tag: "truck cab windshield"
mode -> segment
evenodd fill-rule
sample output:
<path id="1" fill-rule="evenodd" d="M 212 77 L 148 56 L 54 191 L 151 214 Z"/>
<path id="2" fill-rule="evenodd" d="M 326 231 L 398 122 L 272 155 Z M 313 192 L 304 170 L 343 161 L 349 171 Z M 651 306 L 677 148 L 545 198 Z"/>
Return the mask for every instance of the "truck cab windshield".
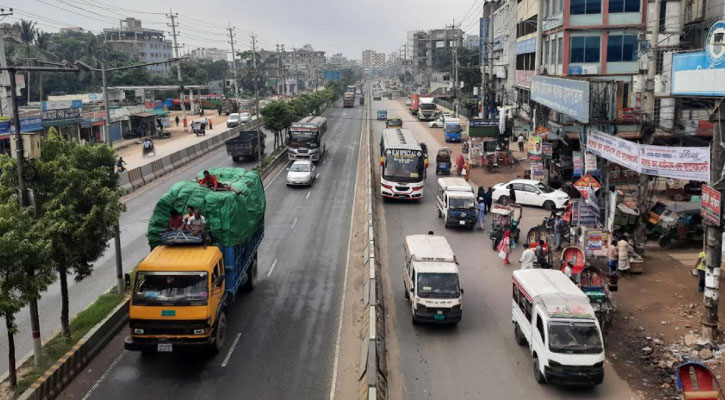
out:
<path id="1" fill-rule="evenodd" d="M 419 273 L 417 276 L 417 292 L 419 297 L 424 298 L 434 298 L 438 297 L 443 298 L 458 297 L 460 294 L 458 275 L 453 273 Z"/>
<path id="2" fill-rule="evenodd" d="M 449 197 L 449 209 L 471 209 L 475 207 L 474 199 L 470 198 L 453 197 Z"/>
<path id="3" fill-rule="evenodd" d="M 137 273 L 136 278 L 136 283 L 133 295 L 133 302 L 137 305 L 159 305 L 163 306 L 186 305 L 206 305 L 208 298 L 208 276 L 206 272 L 146 272 L 142 271 Z"/>
<path id="4" fill-rule="evenodd" d="M 383 171 L 383 179 L 390 181 L 404 183 L 418 182 L 423 179 L 424 169 L 424 157 L 422 151 L 408 150 L 388 150 L 385 155 Z"/>
<path id="5" fill-rule="evenodd" d="M 445 129 L 446 132 L 461 132 L 462 130 L 461 125 L 456 123 L 457 124 L 446 124 Z"/>
<path id="6" fill-rule="evenodd" d="M 579 354 L 597 354 L 603 351 L 599 330 L 595 324 L 591 322 L 575 322 L 553 321 L 549 323 L 549 347 L 551 351 L 556 353 Z"/>
<path id="7" fill-rule="evenodd" d="M 436 109 L 436 105 L 432 103 L 421 103 L 419 106 L 420 109 L 425 110 L 434 110 Z"/>

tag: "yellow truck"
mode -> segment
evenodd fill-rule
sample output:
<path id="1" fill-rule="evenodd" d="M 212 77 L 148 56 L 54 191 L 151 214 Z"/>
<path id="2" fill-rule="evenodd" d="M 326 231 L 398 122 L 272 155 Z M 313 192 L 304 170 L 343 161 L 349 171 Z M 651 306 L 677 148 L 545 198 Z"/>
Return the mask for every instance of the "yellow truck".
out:
<path id="1" fill-rule="evenodd" d="M 201 348 L 215 352 L 221 351 L 225 341 L 227 318 L 226 309 L 241 289 L 253 290 L 257 272 L 257 251 L 264 235 L 264 190 L 258 173 L 237 168 L 210 171 L 222 182 L 235 188 L 239 195 L 231 191 L 214 191 L 200 186 L 195 182 L 178 182 L 157 204 L 149 224 L 149 241 L 153 251 L 138 265 L 135 275 L 129 311 L 130 334 L 125 341 L 126 350 L 149 352 L 172 352 L 193 348 Z M 171 210 L 188 206 L 201 209 L 206 216 L 204 234 L 185 230 L 164 231 L 170 220 Z"/>

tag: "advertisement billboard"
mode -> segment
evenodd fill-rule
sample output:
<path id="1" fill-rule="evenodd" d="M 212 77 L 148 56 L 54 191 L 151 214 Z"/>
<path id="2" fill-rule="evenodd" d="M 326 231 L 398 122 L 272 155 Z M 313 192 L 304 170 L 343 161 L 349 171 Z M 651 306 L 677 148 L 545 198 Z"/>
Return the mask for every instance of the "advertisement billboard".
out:
<path id="1" fill-rule="evenodd" d="M 589 123 L 590 105 L 590 86 L 588 81 L 558 78 L 536 75 L 531 79 L 531 100 L 532 100 L 556 111 L 562 113 L 583 123 Z"/>
<path id="2" fill-rule="evenodd" d="M 721 210 L 720 206 L 721 200 L 721 193 L 718 191 L 706 185 L 702 185 L 702 189 L 701 204 L 702 208 L 701 213 L 702 217 L 708 222 L 716 226 L 720 226 L 721 222 Z"/>
<path id="3" fill-rule="evenodd" d="M 672 62 L 671 91 L 673 95 L 710 96 L 720 97 L 725 95 L 725 20 L 721 20 L 714 23 L 710 28 L 706 40 L 704 51 L 680 53 L 673 54 Z"/>

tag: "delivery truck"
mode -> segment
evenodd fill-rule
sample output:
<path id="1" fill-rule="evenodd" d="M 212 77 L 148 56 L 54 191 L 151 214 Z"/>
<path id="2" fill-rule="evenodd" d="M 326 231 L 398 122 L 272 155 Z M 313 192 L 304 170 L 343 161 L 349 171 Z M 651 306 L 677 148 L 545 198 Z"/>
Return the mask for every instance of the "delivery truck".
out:
<path id="1" fill-rule="evenodd" d="M 436 114 L 437 107 L 434 102 L 434 98 L 430 95 L 418 95 L 418 109 L 417 116 L 420 121 L 430 121 L 434 119 Z"/>
<path id="2" fill-rule="evenodd" d="M 260 155 L 264 155 L 265 146 L 264 139 L 265 135 L 262 131 L 240 131 L 238 135 L 225 141 L 225 144 L 227 152 L 232 158 L 235 163 L 245 159 L 252 160 L 260 160 Z"/>
<path id="3" fill-rule="evenodd" d="M 226 339 L 227 316 L 228 307 L 239 295 L 242 289 L 253 290 L 258 270 L 257 252 L 264 235 L 264 218 L 266 202 L 262 181 L 258 173 L 240 168 L 221 168 L 208 170 L 219 182 L 237 190 L 213 190 L 193 181 L 177 182 L 157 203 L 149 221 L 147 237 L 152 252 L 137 266 L 132 284 L 132 293 L 129 308 L 129 322 L 130 334 L 125 340 L 126 350 L 150 353 L 161 352 L 174 352 L 190 349 L 200 349 L 214 353 L 222 349 Z M 188 230 L 169 229 L 169 225 L 186 212 L 187 207 L 200 211 L 200 217 L 187 224 Z"/>

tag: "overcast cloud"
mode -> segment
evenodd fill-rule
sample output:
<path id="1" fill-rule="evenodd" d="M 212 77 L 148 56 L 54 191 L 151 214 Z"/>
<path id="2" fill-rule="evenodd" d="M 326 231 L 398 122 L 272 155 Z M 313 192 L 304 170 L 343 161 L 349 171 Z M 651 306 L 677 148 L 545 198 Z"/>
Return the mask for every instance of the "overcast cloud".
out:
<path id="1" fill-rule="evenodd" d="M 171 31 L 165 25 L 168 21 L 163 14 L 169 12 L 169 6 L 180 15 L 179 40 L 188 49 L 202 46 L 207 47 L 230 48 L 224 35 L 228 22 L 237 27 L 237 47 L 243 49 L 251 48 L 250 32 L 255 32 L 262 48 L 274 50 L 276 43 L 285 44 L 286 49 L 311 44 L 315 49 L 326 51 L 328 56 L 340 52 L 348 58 L 360 59 L 363 49 L 373 49 L 388 54 L 404 45 L 407 30 L 441 28 L 463 19 L 463 27 L 470 33 L 477 33 L 477 19 L 481 12 L 482 0 L 357 0 L 254 0 L 233 1 L 229 0 L 176 0 L 172 2 L 164 0 L 0 0 L 0 6 L 16 8 L 15 16 L 4 20 L 9 23 L 23 18 L 38 20 L 40 30 L 57 31 L 59 27 L 70 25 L 83 27 L 94 32 L 100 32 L 105 27 L 118 26 L 118 20 L 127 16 L 142 19 L 145 27 Z"/>

